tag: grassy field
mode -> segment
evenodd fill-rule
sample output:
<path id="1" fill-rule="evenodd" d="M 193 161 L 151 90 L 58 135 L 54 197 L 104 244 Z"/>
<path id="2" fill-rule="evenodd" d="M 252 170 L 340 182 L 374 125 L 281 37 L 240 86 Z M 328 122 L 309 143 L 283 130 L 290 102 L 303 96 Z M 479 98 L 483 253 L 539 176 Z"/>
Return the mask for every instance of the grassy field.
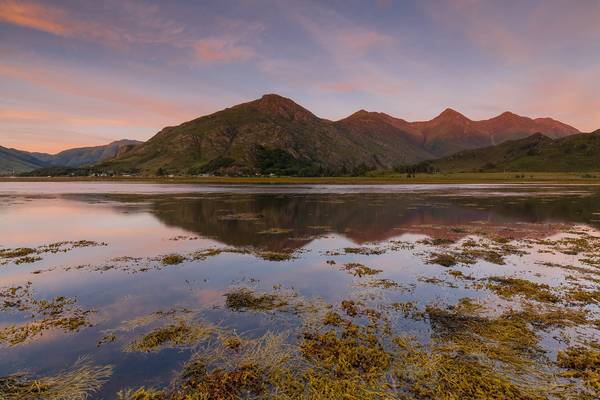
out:
<path id="1" fill-rule="evenodd" d="M 142 183 L 169 183 L 180 184 L 184 183 L 197 184 L 427 184 L 450 183 L 565 183 L 588 184 L 600 184 L 600 173 L 501 173 L 459 173 L 437 174 L 417 174 L 412 177 L 408 177 L 404 174 L 387 174 L 356 177 L 208 177 L 68 177 L 0 177 L 0 182 L 119 182 Z"/>

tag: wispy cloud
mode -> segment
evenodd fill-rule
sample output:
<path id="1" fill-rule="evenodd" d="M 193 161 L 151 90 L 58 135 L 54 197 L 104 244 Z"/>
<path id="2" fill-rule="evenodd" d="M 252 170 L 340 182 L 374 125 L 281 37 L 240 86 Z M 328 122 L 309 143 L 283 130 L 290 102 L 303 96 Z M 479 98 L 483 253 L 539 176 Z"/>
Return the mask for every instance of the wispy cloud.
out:
<path id="1" fill-rule="evenodd" d="M 197 56 L 202 60 L 210 62 L 227 62 L 245 60 L 253 57 L 255 54 L 254 50 L 250 47 L 237 45 L 233 40 L 221 38 L 207 38 L 197 42 L 195 48 Z"/>
<path id="2" fill-rule="evenodd" d="M 29 28 L 61 36 L 67 36 L 68 30 L 61 21 L 65 19 L 65 13 L 54 8 L 39 4 L 22 1 L 10 0 L 2 0 L 0 3 L 0 21 L 11 24 Z"/>
<path id="3" fill-rule="evenodd" d="M 147 43 L 170 43 L 175 45 L 184 29 L 182 25 L 162 16 L 159 7 L 129 0 L 117 1 L 109 1 L 105 6 L 114 11 L 114 16 L 111 18 L 91 12 L 89 14 L 77 12 L 63 8 L 58 5 L 32 1 L 0 0 L 0 21 L 68 38 L 95 42 L 115 48 L 124 48 L 132 44 Z"/>
<path id="4" fill-rule="evenodd" d="M 110 16 L 93 12 L 77 12 L 54 5 L 33 1 L 0 0 L 0 22 L 28 28 L 70 39 L 92 42 L 115 49 L 128 50 L 140 45 L 163 45 L 189 52 L 191 62 L 197 58 L 211 62 L 230 62 L 244 60 L 255 56 L 255 49 L 247 43 L 260 29 L 254 24 L 234 20 L 218 19 L 209 36 L 204 36 L 193 26 L 189 26 L 167 17 L 158 5 L 139 2 L 132 0 L 109 1 L 105 3 L 106 9 L 111 10 Z"/>
<path id="5" fill-rule="evenodd" d="M 126 87 L 121 87 L 117 84 L 112 84 L 97 76 L 92 80 L 78 72 L 54 68 L 50 66 L 38 67 L 31 65 L 0 63 L 0 77 L 25 81 L 38 87 L 53 91 L 59 95 L 69 95 L 98 100 L 123 107 L 138 113 L 142 111 L 151 114 L 170 118 L 174 120 L 190 116 L 183 105 L 155 98 L 146 94 L 136 94 Z"/>
<path id="6" fill-rule="evenodd" d="M 457 0 L 449 2 L 441 1 L 422 2 L 421 5 L 429 17 L 443 28 L 448 36 L 460 35 L 483 51 L 490 57 L 502 63 L 527 63 L 546 55 L 551 55 L 559 49 L 580 46 L 585 43 L 593 44 L 595 40 L 600 40 L 600 26 L 597 22 L 600 18 L 600 2 L 584 0 L 570 3 L 559 0 L 549 0 L 534 2 L 491 2 L 476 0 Z"/>
<path id="7" fill-rule="evenodd" d="M 286 60 L 280 59 L 261 60 L 260 67 L 272 76 L 291 82 L 300 81 L 302 85 L 311 87 L 318 91 L 330 93 L 358 93 L 387 96 L 400 94 L 407 84 L 394 70 L 400 66 L 396 54 L 402 43 L 398 38 L 364 24 L 359 24 L 324 5 L 314 4 L 309 6 L 291 8 L 286 10 L 292 20 L 298 24 L 318 47 L 319 54 L 303 59 Z"/>

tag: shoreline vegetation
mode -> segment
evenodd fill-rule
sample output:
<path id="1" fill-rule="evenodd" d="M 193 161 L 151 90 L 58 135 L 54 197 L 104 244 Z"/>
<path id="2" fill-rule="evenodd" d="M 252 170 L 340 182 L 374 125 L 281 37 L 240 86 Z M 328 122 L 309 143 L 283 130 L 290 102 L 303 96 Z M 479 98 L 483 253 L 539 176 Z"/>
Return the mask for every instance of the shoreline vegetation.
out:
<path id="1" fill-rule="evenodd" d="M 0 177 L 0 183 L 5 182 L 117 182 L 140 183 L 207 184 L 370 184 L 374 185 L 383 184 L 415 184 L 474 183 L 551 183 L 600 184 L 600 173 L 562 173 L 540 172 L 519 173 L 511 172 L 472 173 L 428 173 L 406 174 L 381 172 L 383 173 L 374 173 L 364 176 L 301 177 L 291 176 L 267 176 L 245 177 L 221 176 L 166 176 L 162 177 L 152 176 L 145 177 L 137 176 L 110 176 L 106 177 L 90 176 L 16 177 Z"/>

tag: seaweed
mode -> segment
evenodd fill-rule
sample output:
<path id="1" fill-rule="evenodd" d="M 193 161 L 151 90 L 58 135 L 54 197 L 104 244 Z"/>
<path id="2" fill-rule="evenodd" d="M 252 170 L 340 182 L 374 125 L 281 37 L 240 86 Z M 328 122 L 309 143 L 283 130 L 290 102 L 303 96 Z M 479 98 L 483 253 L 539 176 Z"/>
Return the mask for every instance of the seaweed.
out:
<path id="1" fill-rule="evenodd" d="M 77 248 L 101 246 L 107 246 L 108 243 L 85 240 L 81 240 L 77 241 L 65 241 L 52 243 L 34 248 L 25 247 L 0 249 L 0 266 L 9 262 L 14 262 L 18 265 L 22 264 L 31 263 L 42 260 L 43 258 L 39 256 L 45 253 L 56 253 L 63 252 L 65 253 Z"/>
<path id="2" fill-rule="evenodd" d="M 58 296 L 48 300 L 34 298 L 30 282 L 23 286 L 17 286 L 0 290 L 1 310 L 28 313 L 34 320 L 22 324 L 6 326 L 0 329 L 0 342 L 12 346 L 18 345 L 28 341 L 48 330 L 61 329 L 66 332 L 77 331 L 89 324 L 88 319 L 93 310 L 85 310 L 77 306 L 75 299 Z"/>
<path id="3" fill-rule="evenodd" d="M 524 279 L 509 277 L 494 276 L 489 278 L 486 287 L 490 290 L 502 297 L 511 298 L 514 296 L 521 296 L 543 302 L 555 303 L 560 300 L 559 296 L 552 293 L 549 286 L 544 284 L 535 283 Z"/>
<path id="4" fill-rule="evenodd" d="M 226 306 L 230 309 L 236 311 L 244 311 L 248 310 L 259 311 L 270 311 L 279 309 L 288 306 L 289 304 L 288 296 L 278 293 L 259 293 L 247 288 L 239 288 L 225 294 L 226 300 Z"/>
<path id="5" fill-rule="evenodd" d="M 80 358 L 73 366 L 52 376 L 32 377 L 25 373 L 18 373 L 0 378 L 0 399 L 7 400 L 39 399 L 56 400 L 85 400 L 93 393 L 98 391 L 112 374 L 112 366 L 97 366 L 93 364 L 86 358 Z"/>
<path id="6" fill-rule="evenodd" d="M 446 267 L 450 267 L 454 266 L 459 263 L 459 261 L 454 255 L 446 253 L 433 253 L 430 258 L 429 257 L 428 263 L 433 264 L 437 264 Z"/>
<path id="7" fill-rule="evenodd" d="M 387 249 L 376 247 L 347 247 L 342 250 L 347 254 L 351 254 L 370 255 L 380 255 L 385 253 Z"/>
<path id="8" fill-rule="evenodd" d="M 581 346 L 571 347 L 559 352 L 557 356 L 557 364 L 561 367 L 566 369 L 567 371 L 563 373 L 563 377 L 578 378 L 582 379 L 584 385 L 590 389 L 595 396 L 600 396 L 600 344 L 595 343 L 587 347 Z"/>
<path id="9" fill-rule="evenodd" d="M 359 263 L 348 263 L 343 265 L 341 269 L 347 271 L 352 275 L 356 277 L 363 278 L 361 277 L 366 276 L 375 275 L 380 273 L 384 271 L 383 270 L 371 268 Z"/>
<path id="10" fill-rule="evenodd" d="M 194 345 L 203 339 L 207 338 L 216 331 L 215 327 L 209 324 L 201 323 L 191 323 L 184 320 L 178 320 L 176 323 L 170 324 L 153 330 L 142 337 L 142 338 L 131 343 L 126 347 L 126 351 L 135 352 L 135 351 L 146 352 L 156 351 L 166 347 L 188 347 Z"/>

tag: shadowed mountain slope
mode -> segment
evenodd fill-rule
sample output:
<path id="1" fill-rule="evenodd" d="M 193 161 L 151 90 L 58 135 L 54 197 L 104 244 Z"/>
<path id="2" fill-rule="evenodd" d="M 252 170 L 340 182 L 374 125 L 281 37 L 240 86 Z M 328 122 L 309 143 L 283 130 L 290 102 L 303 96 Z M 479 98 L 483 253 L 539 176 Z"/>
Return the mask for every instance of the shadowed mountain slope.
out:
<path id="1" fill-rule="evenodd" d="M 462 151 L 447 157 L 428 162 L 433 167 L 443 172 L 488 171 L 574 172 L 593 171 L 600 171 L 600 129 L 592 133 L 583 133 L 557 139 L 553 139 L 540 133 L 535 134 L 523 139 L 508 141 L 498 145 L 479 149 Z"/>
<path id="2" fill-rule="evenodd" d="M 129 150 L 134 146 L 142 142 L 124 139 L 100 146 L 77 148 L 66 150 L 56 154 L 38 153 L 33 153 L 12 149 L 8 149 L 0 146 L 0 175 L 4 174 L 21 173 L 28 172 L 36 169 L 54 166 L 77 167 L 96 163 L 123 153 Z"/>
<path id="3" fill-rule="evenodd" d="M 39 168 L 44 167 L 46 164 L 29 153 L 15 149 L 7 148 L 0 146 L 0 175 L 11 174 L 17 174 L 33 170 Z"/>

